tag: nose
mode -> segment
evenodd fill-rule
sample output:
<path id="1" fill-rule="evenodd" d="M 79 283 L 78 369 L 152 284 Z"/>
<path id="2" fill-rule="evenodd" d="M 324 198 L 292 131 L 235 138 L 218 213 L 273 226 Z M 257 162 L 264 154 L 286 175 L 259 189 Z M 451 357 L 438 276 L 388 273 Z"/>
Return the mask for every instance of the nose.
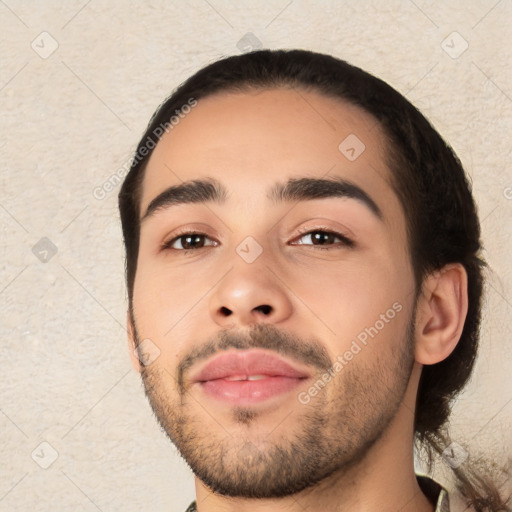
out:
<path id="1" fill-rule="evenodd" d="M 270 323 L 275 324 L 285 321 L 292 313 L 292 304 L 290 298 L 291 293 L 286 286 L 271 269 L 261 262 L 246 263 L 245 261 L 236 262 L 231 269 L 220 282 L 210 296 L 210 314 L 214 321 L 221 327 L 226 328 L 235 326 L 239 327 L 262 323 Z"/>

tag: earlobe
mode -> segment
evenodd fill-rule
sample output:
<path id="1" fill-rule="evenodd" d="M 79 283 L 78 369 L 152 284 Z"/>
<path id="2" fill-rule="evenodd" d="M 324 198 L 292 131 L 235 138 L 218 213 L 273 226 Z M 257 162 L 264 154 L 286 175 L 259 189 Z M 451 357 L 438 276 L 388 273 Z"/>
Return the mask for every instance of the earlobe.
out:
<path id="1" fill-rule="evenodd" d="M 142 368 L 138 355 L 136 345 L 136 341 L 135 328 L 132 317 L 129 310 L 127 312 L 127 337 L 128 349 L 130 357 L 131 362 L 134 369 L 139 373 L 141 372 Z"/>
<path id="2" fill-rule="evenodd" d="M 468 309 L 467 286 L 467 273 L 461 263 L 447 265 L 440 270 L 433 273 L 426 277 L 423 283 L 422 292 L 418 299 L 416 314 L 415 339 L 415 358 L 418 363 L 426 365 L 435 364 L 447 358 L 455 348 L 460 338 L 464 325 Z"/>

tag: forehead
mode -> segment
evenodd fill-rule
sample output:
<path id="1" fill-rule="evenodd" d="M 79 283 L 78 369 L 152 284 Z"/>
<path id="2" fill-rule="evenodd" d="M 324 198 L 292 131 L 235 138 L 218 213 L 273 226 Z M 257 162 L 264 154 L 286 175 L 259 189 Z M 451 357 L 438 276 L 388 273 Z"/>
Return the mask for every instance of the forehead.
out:
<path id="1" fill-rule="evenodd" d="M 280 88 L 231 93 L 222 92 L 197 101 L 197 105 L 181 115 L 178 122 L 159 141 L 148 162 L 142 188 L 141 217 L 151 200 L 168 187 L 190 180 L 211 177 L 218 179 L 246 205 L 257 202 L 258 191 L 263 198 L 271 185 L 297 176 L 322 177 L 335 176 L 345 178 L 388 205 L 400 207 L 390 185 L 390 174 L 387 164 L 386 139 L 376 119 L 358 107 L 317 93 L 300 89 Z"/>

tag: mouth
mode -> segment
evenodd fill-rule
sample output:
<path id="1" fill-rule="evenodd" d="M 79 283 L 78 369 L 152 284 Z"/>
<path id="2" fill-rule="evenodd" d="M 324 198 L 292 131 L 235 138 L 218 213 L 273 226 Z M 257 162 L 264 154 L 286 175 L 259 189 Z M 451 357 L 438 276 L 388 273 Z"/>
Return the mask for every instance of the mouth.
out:
<path id="1" fill-rule="evenodd" d="M 284 394 L 291 391 L 313 375 L 311 371 L 281 357 L 266 351 L 253 349 L 249 351 L 228 352 L 216 356 L 205 365 L 197 374 L 192 376 L 192 381 L 209 397 L 234 405 L 247 405 L 259 403 Z"/>

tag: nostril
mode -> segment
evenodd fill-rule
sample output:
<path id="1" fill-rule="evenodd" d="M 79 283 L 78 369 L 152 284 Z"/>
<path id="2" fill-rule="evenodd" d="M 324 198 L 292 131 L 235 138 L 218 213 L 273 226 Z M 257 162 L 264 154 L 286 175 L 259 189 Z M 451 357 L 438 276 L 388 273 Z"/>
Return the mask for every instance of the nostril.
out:
<path id="1" fill-rule="evenodd" d="M 266 315 L 267 315 L 271 312 L 272 308 L 272 307 L 267 305 L 263 305 L 255 308 L 257 310 L 261 311 Z"/>
<path id="2" fill-rule="evenodd" d="M 232 313 L 229 309 L 225 307 L 221 307 L 221 313 L 226 316 L 230 316 Z"/>

